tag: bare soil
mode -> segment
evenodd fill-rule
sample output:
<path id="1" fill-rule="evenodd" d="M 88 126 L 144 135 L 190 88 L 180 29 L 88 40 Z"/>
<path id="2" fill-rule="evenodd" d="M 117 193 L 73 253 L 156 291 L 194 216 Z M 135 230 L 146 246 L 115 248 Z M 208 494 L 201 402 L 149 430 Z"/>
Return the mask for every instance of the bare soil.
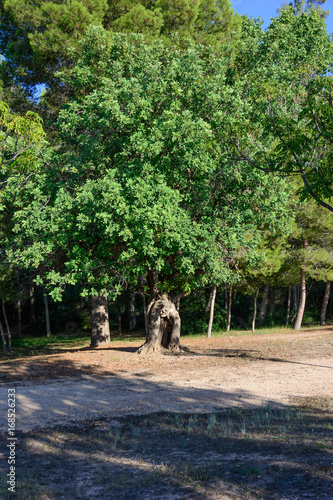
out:
<path id="1" fill-rule="evenodd" d="M 0 386 L 1 421 L 0 431 L 4 439 L 1 449 L 1 474 L 7 474 L 6 423 L 8 388 L 15 388 L 17 405 L 17 498 L 32 499 L 85 498 L 178 499 L 182 498 L 209 499 L 331 499 L 333 490 L 332 423 L 333 381 L 333 330 L 329 327 L 280 334 L 219 337 L 208 339 L 181 339 L 189 351 L 178 355 L 162 353 L 154 356 L 139 356 L 135 352 L 141 342 L 112 342 L 109 348 L 82 348 L 54 354 L 0 362 L 0 374 L 3 382 Z M 5 487 L 0 493 L 6 499 L 8 494 Z"/>

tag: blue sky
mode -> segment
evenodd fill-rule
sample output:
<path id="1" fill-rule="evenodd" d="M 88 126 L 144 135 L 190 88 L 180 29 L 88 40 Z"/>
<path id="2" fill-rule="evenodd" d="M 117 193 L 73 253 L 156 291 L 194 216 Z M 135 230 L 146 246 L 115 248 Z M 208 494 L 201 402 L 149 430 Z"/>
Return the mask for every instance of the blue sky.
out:
<path id="1" fill-rule="evenodd" d="M 290 0 L 285 2 L 282 0 L 230 0 L 233 6 L 234 10 L 240 14 L 246 14 L 251 17 L 261 17 L 264 21 L 264 28 L 270 23 L 270 18 L 275 16 L 278 8 L 284 3 L 289 3 Z M 330 10 L 331 13 L 326 20 L 328 28 L 328 32 L 331 33 L 333 32 L 333 0 L 327 0 L 325 4 L 324 3 L 324 8 Z"/>

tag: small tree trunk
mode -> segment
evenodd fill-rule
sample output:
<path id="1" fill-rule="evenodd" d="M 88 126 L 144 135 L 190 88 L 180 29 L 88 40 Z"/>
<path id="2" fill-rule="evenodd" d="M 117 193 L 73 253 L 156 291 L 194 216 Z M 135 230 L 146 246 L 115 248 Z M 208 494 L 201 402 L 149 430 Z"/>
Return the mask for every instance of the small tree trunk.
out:
<path id="1" fill-rule="evenodd" d="M 121 336 L 122 334 L 122 322 L 121 305 L 119 303 L 118 299 L 117 301 L 117 305 L 118 317 L 118 329 L 117 327 L 118 335 Z"/>
<path id="2" fill-rule="evenodd" d="M 320 318 L 320 323 L 323 327 L 325 325 L 326 317 L 327 306 L 328 304 L 330 293 L 331 281 L 327 281 L 326 284 L 324 296 L 322 304 L 322 306 Z"/>
<path id="3" fill-rule="evenodd" d="M 229 290 L 228 310 L 227 321 L 227 327 L 226 331 L 228 332 L 230 331 L 231 321 L 231 314 L 232 296 L 232 285 L 230 285 Z"/>
<path id="4" fill-rule="evenodd" d="M 12 346 L 11 333 L 7 317 L 5 305 L 5 301 L 3 297 L 2 298 L 2 309 L 6 327 L 7 331 L 8 341 L 8 350 L 10 351 L 12 350 Z"/>
<path id="5" fill-rule="evenodd" d="M 227 310 L 228 310 L 228 289 L 225 285 L 224 290 L 224 309 Z"/>
<path id="6" fill-rule="evenodd" d="M 264 288 L 263 293 L 263 297 L 260 306 L 259 316 L 259 320 L 261 321 L 265 320 L 265 319 L 267 315 L 267 309 L 269 298 L 269 289 L 270 289 L 269 285 L 265 285 Z"/>
<path id="7" fill-rule="evenodd" d="M 269 310 L 270 314 L 273 314 L 275 310 L 275 306 L 276 292 L 274 288 L 270 288 L 269 292 L 269 300 L 268 302 L 269 306 Z"/>
<path id="8" fill-rule="evenodd" d="M 300 294 L 298 308 L 293 328 L 295 329 L 293 330 L 300 330 L 304 313 L 305 308 L 306 296 L 306 286 L 305 273 L 305 269 L 303 266 L 301 270 L 300 287 Z"/>
<path id="9" fill-rule="evenodd" d="M 212 328 L 214 315 L 214 311 L 216 295 L 217 287 L 215 284 L 212 288 L 210 306 L 210 312 L 209 321 L 208 325 L 207 338 L 211 337 Z"/>
<path id="10" fill-rule="evenodd" d="M 252 332 L 255 333 L 255 326 L 257 311 L 257 300 L 259 292 L 259 287 L 260 289 L 259 285 L 258 288 L 257 288 L 254 300 L 254 309 L 252 323 Z"/>
<path id="11" fill-rule="evenodd" d="M 293 308 L 295 313 L 297 312 L 298 308 L 298 286 L 296 285 L 294 286 L 293 287 Z"/>
<path id="12" fill-rule="evenodd" d="M 51 337 L 50 322 L 49 315 L 49 311 L 47 295 L 45 288 L 43 290 L 43 296 L 45 312 L 46 331 L 46 334 L 49 339 Z"/>
<path id="13" fill-rule="evenodd" d="M 143 311 L 144 315 L 145 333 L 147 337 L 148 331 L 148 325 L 147 316 L 146 299 L 144 291 L 143 294 Z"/>
<path id="14" fill-rule="evenodd" d="M 129 331 L 131 331 L 136 328 L 136 318 L 135 299 L 135 292 L 131 292 L 130 294 L 129 313 Z"/>
<path id="15" fill-rule="evenodd" d="M 31 325 L 35 324 L 36 321 L 35 316 L 35 303 L 34 290 L 35 290 L 33 285 L 31 285 L 30 288 L 29 292 L 30 298 L 29 304 L 30 306 L 30 325 Z"/>
<path id="16" fill-rule="evenodd" d="M 204 311 L 205 314 L 208 314 L 210 312 L 211 308 L 211 304 L 214 293 L 214 287 L 212 287 L 210 291 L 208 301 Z"/>
<path id="17" fill-rule="evenodd" d="M 6 357 L 7 355 L 7 348 L 5 335 L 3 327 L 1 321 L 0 322 L 0 330 L 2 339 L 3 347 L 3 352 Z"/>
<path id="18" fill-rule="evenodd" d="M 291 305 L 291 286 L 289 286 L 288 289 L 287 305 L 286 320 L 286 326 L 289 326 L 290 313 Z"/>
<path id="19" fill-rule="evenodd" d="M 108 299 L 106 295 L 99 292 L 98 295 L 92 296 L 91 304 L 92 310 L 92 324 L 91 343 L 91 347 L 97 347 L 101 345 L 108 345 L 110 342 L 109 315 L 108 314 Z"/>
<path id="20" fill-rule="evenodd" d="M 145 344 L 140 347 L 137 352 L 140 354 L 149 354 L 158 351 L 162 348 L 165 348 L 172 352 L 178 352 L 183 349 L 180 345 L 180 332 L 181 324 L 180 317 L 175 305 L 167 294 L 163 294 L 162 296 L 154 296 L 149 305 L 147 314 L 148 324 L 148 331 Z"/>
<path id="21" fill-rule="evenodd" d="M 22 327 L 21 310 L 21 303 L 20 299 L 17 300 L 18 318 L 18 337 L 21 338 L 22 336 Z"/>

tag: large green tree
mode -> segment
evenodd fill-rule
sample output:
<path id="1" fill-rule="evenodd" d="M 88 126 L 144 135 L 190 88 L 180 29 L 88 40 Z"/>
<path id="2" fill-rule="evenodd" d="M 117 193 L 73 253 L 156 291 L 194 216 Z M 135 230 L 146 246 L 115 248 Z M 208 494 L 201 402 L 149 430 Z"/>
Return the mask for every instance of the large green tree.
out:
<path id="1" fill-rule="evenodd" d="M 144 33 L 148 39 L 162 38 L 170 42 L 173 33 L 177 32 L 180 39 L 191 38 L 213 45 L 218 49 L 223 44 L 237 39 L 240 29 L 241 17 L 235 14 L 228 0 L 175 0 L 138 0 L 134 1 L 124 0 L 118 1 L 108 0 L 65 0 L 60 2 L 56 0 L 39 0 L 32 5 L 29 0 L 2 0 L 0 4 L 1 21 L 0 26 L 0 52 L 5 56 L 16 79 L 26 85 L 39 83 L 50 84 L 54 83 L 54 74 L 57 69 L 66 67 L 73 62 L 73 54 L 69 49 L 77 46 L 89 25 L 101 25 L 113 32 L 118 31 Z M 7 62 L 5 67 L 9 70 Z"/>
<path id="2" fill-rule="evenodd" d="M 238 118 L 230 113 L 230 88 L 227 82 L 228 60 L 216 58 L 214 48 L 189 46 L 186 50 L 169 49 L 160 42 L 148 46 L 140 35 L 111 35 L 99 28 L 89 28 L 87 36 L 81 45 L 78 63 L 72 71 L 63 75 L 66 83 L 76 90 L 76 98 L 61 111 L 58 124 L 61 135 L 61 148 L 56 151 L 49 167 L 26 188 L 24 196 L 30 196 L 30 203 L 15 214 L 16 249 L 11 254 L 25 266 L 39 266 L 47 261 L 49 268 L 42 278 L 55 298 L 59 298 L 66 283 L 80 283 L 84 293 L 93 295 L 93 346 L 107 341 L 107 331 L 100 326 L 107 317 L 106 296 L 115 297 L 123 288 L 135 286 L 139 276 L 146 278 L 151 301 L 148 311 L 149 333 L 143 352 L 159 349 L 161 345 L 179 350 L 180 318 L 171 298 L 201 284 L 217 284 L 228 281 L 233 261 L 241 254 L 255 254 L 259 227 L 270 227 L 271 231 L 281 230 L 288 212 L 286 207 L 287 187 L 284 181 L 254 169 L 245 162 L 230 162 L 227 145 L 230 123 Z"/>
<path id="3" fill-rule="evenodd" d="M 303 195 L 315 198 L 320 204 L 333 211 L 332 206 L 329 202 L 333 194 L 332 143 L 330 123 L 332 114 L 330 98 L 332 85 L 330 76 L 333 50 L 332 42 L 327 33 L 325 23 L 314 8 L 295 16 L 291 9 L 284 9 L 280 16 L 273 19 L 271 24 L 263 34 L 257 47 L 255 63 L 245 76 L 241 75 L 233 90 L 238 93 L 240 101 L 237 105 L 240 118 L 230 130 L 230 153 L 236 161 L 242 159 L 259 169 L 280 173 L 284 175 L 298 175 L 304 183 Z"/>

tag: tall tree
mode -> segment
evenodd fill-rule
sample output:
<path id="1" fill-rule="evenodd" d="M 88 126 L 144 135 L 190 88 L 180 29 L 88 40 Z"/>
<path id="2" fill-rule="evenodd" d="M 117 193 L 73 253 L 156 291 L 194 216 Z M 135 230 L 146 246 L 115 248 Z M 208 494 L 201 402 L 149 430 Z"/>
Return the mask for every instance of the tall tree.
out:
<path id="1" fill-rule="evenodd" d="M 230 133 L 230 153 L 235 160 L 245 160 L 258 169 L 275 172 L 285 175 L 298 175 L 303 182 L 302 196 L 310 196 L 327 209 L 333 211 L 332 203 L 328 202 L 333 196 L 332 145 L 331 129 L 332 111 L 330 100 L 332 84 L 331 70 L 333 45 L 327 33 L 325 23 L 314 8 L 295 16 L 291 9 L 284 9 L 279 17 L 274 18 L 259 42 L 253 67 L 245 76 L 238 81 L 237 90 L 239 97 L 239 111 L 241 119 L 235 123 Z"/>
<path id="2" fill-rule="evenodd" d="M 52 269 L 44 271 L 44 279 L 52 296 L 59 299 L 64 284 L 80 282 L 86 294 L 104 294 L 114 297 L 124 288 L 136 286 L 138 276 L 146 276 L 151 300 L 147 313 L 149 321 L 147 342 L 141 352 L 153 351 L 163 346 L 179 350 L 180 317 L 171 298 L 201 284 L 218 284 L 229 281 L 230 263 L 241 253 L 254 253 L 258 238 L 258 227 L 270 227 L 273 231 L 281 228 L 289 214 L 286 204 L 288 188 L 284 181 L 251 168 L 245 163 L 231 164 L 225 144 L 228 140 L 227 121 L 236 119 L 229 112 L 230 90 L 225 81 L 229 62 L 215 56 L 215 51 L 202 46 L 179 50 L 169 49 L 162 44 L 146 45 L 141 35 L 109 35 L 100 28 L 92 27 L 82 44 L 78 63 L 71 72 L 64 75 L 65 82 L 75 90 L 77 97 L 61 111 L 58 123 L 63 147 L 54 153 L 51 168 L 27 187 L 25 196 L 34 193 L 29 204 L 16 214 L 16 259 L 27 265 L 49 262 L 56 256 Z M 23 248 L 28 238 L 31 246 Z"/>

